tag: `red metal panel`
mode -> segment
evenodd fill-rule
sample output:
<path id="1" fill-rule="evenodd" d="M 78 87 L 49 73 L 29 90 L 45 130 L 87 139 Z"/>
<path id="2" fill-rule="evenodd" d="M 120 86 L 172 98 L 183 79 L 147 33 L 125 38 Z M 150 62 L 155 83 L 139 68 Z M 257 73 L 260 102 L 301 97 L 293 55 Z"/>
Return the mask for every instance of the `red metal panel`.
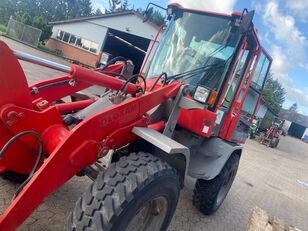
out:
<path id="1" fill-rule="evenodd" d="M 26 78 L 22 69 L 12 50 L 2 41 L 0 41 L 0 71 L 1 69 L 0 78 L 0 90 L 1 94 L 0 101 L 0 106 L 10 103 L 20 106 L 28 108 L 32 108 L 31 98 L 28 89 L 28 84 Z"/>
<path id="2" fill-rule="evenodd" d="M 217 115 L 215 112 L 212 112 L 208 110 L 203 110 L 199 109 L 191 110 L 182 109 L 178 120 L 178 124 L 185 128 L 202 136 L 206 137 L 210 137 L 211 135 L 212 130 L 214 126 Z"/>
<path id="3" fill-rule="evenodd" d="M 1 136 L 0 143 L 2 148 L 6 143 L 12 136 L 24 131 L 31 130 L 36 132 L 41 135 L 47 128 L 56 124 L 62 124 L 62 117 L 58 112 L 55 107 L 51 107 L 44 111 L 40 112 L 20 107 L 13 105 L 6 105 L 1 108 L 0 113 L 1 122 L 0 131 Z M 37 154 L 31 151 L 30 147 L 38 151 L 38 142 L 36 138 L 30 135 L 22 136 L 9 147 L 3 156 L 0 161 L 0 166 L 5 166 L 9 169 L 19 173 L 28 174 L 30 173 L 37 158 Z"/>
<path id="4" fill-rule="evenodd" d="M 139 138 L 138 136 L 131 132 L 131 130 L 135 127 L 146 127 L 147 125 L 150 121 L 145 117 L 138 120 L 137 121 L 126 126 L 118 129 L 107 137 L 102 145 L 103 147 L 103 153 L 107 153 L 111 148 L 116 149 Z"/>

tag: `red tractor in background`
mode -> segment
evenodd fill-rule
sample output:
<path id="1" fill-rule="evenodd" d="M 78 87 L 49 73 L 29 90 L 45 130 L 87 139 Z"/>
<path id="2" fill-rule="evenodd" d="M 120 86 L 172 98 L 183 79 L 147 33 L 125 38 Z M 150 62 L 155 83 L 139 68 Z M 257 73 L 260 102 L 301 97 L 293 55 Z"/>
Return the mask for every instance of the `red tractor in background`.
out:
<path id="1" fill-rule="evenodd" d="M 279 140 L 280 135 L 283 133 L 283 128 L 284 120 L 277 118 L 275 118 L 271 125 L 266 131 L 265 133 L 263 132 L 261 132 L 258 138 L 258 142 L 272 148 L 276 148 L 278 146 L 280 138 Z"/>
<path id="2" fill-rule="evenodd" d="M 49 195 L 75 175 L 88 175 L 94 182 L 77 202 L 69 217 L 66 230 L 166 230 L 176 209 L 180 190 L 184 185 L 187 176 L 197 179 L 193 196 L 193 204 L 206 215 L 214 213 L 220 206 L 228 193 L 236 174 L 242 152 L 242 145 L 246 139 L 259 102 L 272 59 L 260 44 L 252 22 L 254 11 L 226 15 L 184 8 L 177 4 L 170 4 L 167 8 L 169 23 L 157 51 L 145 76 L 134 75 L 125 80 L 121 79 L 126 67 L 126 61 L 114 64 L 115 58 L 102 68 L 91 70 L 72 64 L 68 67 L 11 50 L 4 43 L 0 42 L 1 95 L 0 100 L 0 148 L 0 172 L 12 171 L 18 174 L 25 174 L 29 177 L 18 187 L 11 204 L 0 218 L 0 230 L 15 230 L 41 203 Z M 64 71 L 66 75 L 29 85 L 17 58 Z M 95 99 L 82 95 L 79 91 L 94 85 L 98 85 L 112 90 Z M 72 95 L 73 102 L 59 103 L 61 98 Z M 243 109 L 246 104 L 253 108 L 252 115 Z"/>

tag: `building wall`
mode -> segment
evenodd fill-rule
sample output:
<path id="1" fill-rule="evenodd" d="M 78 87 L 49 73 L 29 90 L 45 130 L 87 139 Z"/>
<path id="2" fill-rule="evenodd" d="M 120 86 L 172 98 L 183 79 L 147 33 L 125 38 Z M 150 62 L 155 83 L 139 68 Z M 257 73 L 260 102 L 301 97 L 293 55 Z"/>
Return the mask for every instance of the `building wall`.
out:
<path id="1" fill-rule="evenodd" d="M 153 26 L 149 23 L 143 23 L 141 18 L 133 14 L 124 15 L 100 18 L 90 19 L 83 21 L 66 23 L 56 24 L 53 26 L 51 39 L 47 42 L 47 46 L 52 49 L 57 50 L 61 50 L 63 55 L 69 58 L 80 61 L 82 63 L 92 66 L 94 66 L 96 61 L 93 57 L 93 53 L 86 51 L 81 48 L 75 47 L 64 42 L 58 41 L 57 39 L 58 29 L 80 37 L 90 40 L 99 44 L 99 48 L 96 53 L 96 56 L 101 49 L 106 37 L 109 28 L 111 28 L 145 38 L 152 40 L 148 48 L 148 52 L 152 44 L 154 39 L 157 33 L 157 27 Z M 157 42 L 156 43 L 150 56 L 146 66 L 144 70 L 145 70 L 150 62 L 155 51 L 159 43 Z M 157 41 L 159 40 L 161 36 L 160 34 Z"/>
<path id="2" fill-rule="evenodd" d="M 95 24 L 87 22 L 88 21 L 83 21 L 81 22 L 67 23 L 61 24 L 57 24 L 53 26 L 52 34 L 51 38 L 55 39 L 57 38 L 58 30 L 61 30 L 81 37 L 90 40 L 99 44 L 99 48 L 96 54 L 98 54 L 101 47 L 104 41 L 107 31 L 107 27 L 95 25 Z M 83 48 L 79 48 L 77 49 L 81 49 Z"/>
<path id="3" fill-rule="evenodd" d="M 257 110 L 256 115 L 257 116 L 261 118 L 265 118 L 264 117 L 267 111 L 267 107 L 262 103 L 262 100 L 259 105 Z"/>
<path id="4" fill-rule="evenodd" d="M 47 45 L 50 49 L 55 50 L 60 50 L 64 56 L 74 60 L 77 60 L 83 64 L 89 65 L 94 67 L 96 62 L 97 56 L 97 55 L 87 51 L 68 44 L 64 42 L 52 38 L 48 40 Z"/>
<path id="5" fill-rule="evenodd" d="M 251 89 L 249 90 L 248 91 L 242 107 L 242 111 L 246 111 L 245 112 L 250 114 L 251 115 L 252 115 L 255 109 L 257 103 L 258 97 Z"/>
<path id="6" fill-rule="evenodd" d="M 57 35 L 59 30 L 90 40 L 99 44 L 99 47 L 96 53 L 97 56 L 101 49 L 107 36 L 108 28 L 111 28 L 134 35 L 149 39 L 151 40 L 147 52 L 146 57 L 153 43 L 153 41 L 157 33 L 157 27 L 149 23 L 143 23 L 142 18 L 134 14 L 127 15 L 122 15 L 107 17 L 100 18 L 90 19 L 83 21 L 75 22 L 71 22 L 56 24 L 53 26 L 51 39 L 47 43 L 48 47 L 54 50 L 61 50 L 62 54 L 66 57 L 76 60 L 80 61 L 80 62 L 91 66 L 95 66 L 96 58 L 91 52 L 73 46 L 69 44 L 62 41 L 57 40 Z M 157 41 L 155 44 L 144 69 L 146 71 L 157 48 L 159 40 L 161 39 L 162 33 L 158 37 Z"/>
<path id="7" fill-rule="evenodd" d="M 139 17 L 133 14 L 128 14 L 130 15 L 125 15 L 109 17 L 99 18 L 87 20 L 87 22 L 94 24 L 92 25 L 97 25 L 102 26 L 108 28 L 113 28 L 113 29 L 128 33 L 142 37 L 152 40 L 154 40 L 158 30 L 158 28 L 153 26 L 149 23 L 143 23 L 142 18 Z"/>

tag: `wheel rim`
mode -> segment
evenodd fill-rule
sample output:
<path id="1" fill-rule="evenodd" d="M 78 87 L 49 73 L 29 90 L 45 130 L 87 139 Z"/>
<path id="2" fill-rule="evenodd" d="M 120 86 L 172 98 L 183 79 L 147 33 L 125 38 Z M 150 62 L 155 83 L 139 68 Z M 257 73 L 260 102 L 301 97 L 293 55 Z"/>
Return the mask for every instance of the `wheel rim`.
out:
<path id="1" fill-rule="evenodd" d="M 140 209 L 133 218 L 125 230 L 128 231 L 145 231 L 160 230 L 164 222 L 165 218 L 167 214 L 168 206 L 168 202 L 166 198 L 162 196 L 156 198 L 151 200 Z"/>
<path id="2" fill-rule="evenodd" d="M 216 206 L 218 206 L 222 203 L 228 192 L 231 187 L 232 184 L 236 174 L 237 168 L 233 168 L 229 174 L 228 177 L 226 177 L 218 193 L 216 201 Z"/>

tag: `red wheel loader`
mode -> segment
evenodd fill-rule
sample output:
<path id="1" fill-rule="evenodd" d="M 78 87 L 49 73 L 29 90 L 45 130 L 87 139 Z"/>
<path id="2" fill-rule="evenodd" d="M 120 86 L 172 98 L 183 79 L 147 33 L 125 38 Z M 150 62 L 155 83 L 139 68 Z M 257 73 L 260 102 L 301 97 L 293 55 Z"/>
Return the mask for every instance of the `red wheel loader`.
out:
<path id="1" fill-rule="evenodd" d="M 145 76 L 135 75 L 123 80 L 121 73 L 126 69 L 126 61 L 113 63 L 116 59 L 111 60 L 105 67 L 90 70 L 73 64 L 68 67 L 9 49 L 5 43 L 0 42 L 0 111 L 0 148 L 0 169 L 2 173 L 9 171 L 29 176 L 12 196 L 12 202 L 0 218 L 0 230 L 14 230 L 23 223 L 45 198 L 74 176 L 88 175 L 94 182 L 77 202 L 69 217 L 65 230 L 166 230 L 176 209 L 180 190 L 185 184 L 187 175 L 196 179 L 192 203 L 207 216 L 214 213 L 223 202 L 235 177 L 246 138 L 260 100 L 264 85 L 272 60 L 260 44 L 252 22 L 254 11 L 226 15 L 184 8 L 177 4 L 170 4 L 167 9 L 169 22 L 163 38 Z M 17 59 L 23 60 L 63 71 L 65 75 L 28 86 L 24 73 Z M 94 85 L 102 86 L 110 90 L 95 100 L 79 92 Z M 67 96 L 72 96 L 72 102 L 58 101 Z"/>

